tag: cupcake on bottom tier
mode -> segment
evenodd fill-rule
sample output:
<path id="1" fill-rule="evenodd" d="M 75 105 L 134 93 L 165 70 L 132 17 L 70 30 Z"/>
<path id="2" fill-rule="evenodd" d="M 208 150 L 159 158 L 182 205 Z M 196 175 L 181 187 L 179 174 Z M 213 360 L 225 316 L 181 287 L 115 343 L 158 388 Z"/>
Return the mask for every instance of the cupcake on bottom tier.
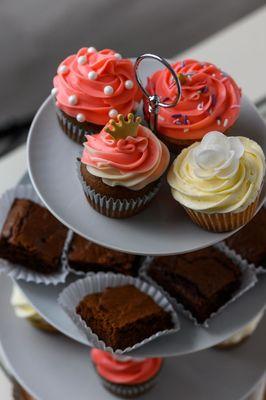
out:
<path id="1" fill-rule="evenodd" d="M 179 152 L 184 148 L 203 138 L 207 132 L 218 129 L 222 132 L 227 132 L 230 127 L 233 126 L 239 115 L 240 111 L 241 91 L 234 80 L 227 74 L 211 63 L 188 59 L 183 61 L 178 61 L 172 65 L 173 68 L 179 77 L 182 89 L 182 95 L 180 100 L 175 107 L 167 108 L 160 108 L 158 118 L 158 135 L 167 145 L 169 149 L 175 153 Z M 168 69 L 165 68 L 156 72 L 148 78 L 147 91 L 152 94 L 157 94 L 164 103 L 171 103 L 176 97 L 176 86 Z M 147 120 L 149 119 L 147 99 L 144 97 L 144 114 Z"/>
<path id="2" fill-rule="evenodd" d="M 228 339 L 224 341 L 215 347 L 219 349 L 228 349 L 232 348 L 241 344 L 249 338 L 254 332 L 258 326 L 262 318 L 263 318 L 264 312 L 260 312 L 255 318 L 242 329 L 233 335 Z"/>
<path id="3" fill-rule="evenodd" d="M 13 306 L 16 316 L 19 318 L 25 319 L 32 324 L 36 328 L 47 332 L 54 333 L 58 331 L 45 321 L 30 304 L 19 288 L 15 285 L 13 285 L 13 289 L 11 299 L 11 305 Z"/>
<path id="4" fill-rule="evenodd" d="M 87 141 L 84 145 L 84 149 L 79 170 L 84 191 L 88 201 L 93 208 L 100 213 L 106 216 L 114 218 L 124 218 L 134 215 L 138 213 L 147 206 L 156 194 L 159 188 L 160 180 L 169 163 L 169 152 L 166 146 L 147 128 L 141 125 L 139 116 L 135 121 L 133 114 L 129 114 L 126 121 L 122 115 L 118 116 L 117 121 L 111 120 L 101 132 L 97 135 L 87 136 Z"/>
<path id="5" fill-rule="evenodd" d="M 92 47 L 87 48 L 83 47 L 75 54 L 71 55 L 61 62 L 53 81 L 54 85 L 52 91 L 55 101 L 57 117 L 60 125 L 64 133 L 74 141 L 81 144 L 85 141 L 85 135 L 92 134 L 100 132 L 104 125 L 108 122 L 109 118 L 114 118 L 120 113 L 125 115 L 134 111 L 142 97 L 135 78 L 133 64 L 130 59 L 123 59 L 121 55 L 113 50 L 107 49 L 98 51 Z"/>
<path id="6" fill-rule="evenodd" d="M 156 383 L 158 375 L 161 369 L 163 360 L 160 358 L 152 358 L 141 360 L 134 359 L 127 357 L 117 357 L 101 350 L 93 349 L 91 352 L 91 358 L 97 372 L 100 377 L 105 388 L 113 394 L 119 397 L 126 398 L 133 398 L 142 395 L 152 388 Z"/>
<path id="7" fill-rule="evenodd" d="M 265 173 L 265 156 L 260 146 L 252 140 L 245 137 L 227 137 L 219 132 L 210 132 L 199 142 L 195 143 L 188 148 L 183 150 L 173 163 L 168 173 L 168 180 L 174 199 L 181 204 L 194 222 L 205 229 L 216 232 L 222 232 L 234 230 L 250 221 L 256 213 Z"/>

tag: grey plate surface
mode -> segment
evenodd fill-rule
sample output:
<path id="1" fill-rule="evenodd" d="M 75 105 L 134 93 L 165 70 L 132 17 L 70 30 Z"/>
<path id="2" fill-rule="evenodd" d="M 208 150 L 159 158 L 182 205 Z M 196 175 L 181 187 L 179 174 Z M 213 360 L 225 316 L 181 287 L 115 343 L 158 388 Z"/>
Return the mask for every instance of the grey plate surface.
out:
<path id="1" fill-rule="evenodd" d="M 96 375 L 90 362 L 88 348 L 72 341 L 60 335 L 46 334 L 31 327 L 26 321 L 16 318 L 9 301 L 11 289 L 11 280 L 1 275 L 0 282 L 0 340 L 5 358 L 19 382 L 38 400 L 109 400 L 116 399 L 103 389 Z M 266 318 L 264 320 L 252 337 L 241 346 L 231 350 L 223 351 L 211 349 L 195 354 L 166 360 L 157 386 L 158 387 L 139 399 L 153 400 L 166 399 L 199 400 L 239 400 L 244 398 L 257 383 L 265 373 L 266 357 L 265 337 L 266 331 Z"/>

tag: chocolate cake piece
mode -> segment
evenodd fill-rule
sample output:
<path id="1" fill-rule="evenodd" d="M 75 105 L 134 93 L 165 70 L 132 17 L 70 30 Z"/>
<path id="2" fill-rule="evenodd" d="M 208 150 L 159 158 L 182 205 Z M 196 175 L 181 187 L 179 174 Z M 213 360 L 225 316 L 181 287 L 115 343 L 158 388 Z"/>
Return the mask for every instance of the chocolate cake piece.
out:
<path id="1" fill-rule="evenodd" d="M 132 284 L 119 287 L 111 288 L 107 288 L 101 293 L 87 295 L 80 303 L 75 310 L 96 335 L 108 345 L 115 349 L 124 349 L 132 346 L 160 331 L 173 328 L 173 324 L 171 315 L 158 306 L 151 297 L 137 289 Z"/>
<path id="2" fill-rule="evenodd" d="M 69 250 L 68 257 L 69 266 L 74 270 L 86 272 L 97 272 L 101 271 L 122 273 L 126 275 L 136 276 L 138 272 L 140 260 L 140 257 L 105 248 L 86 239 L 76 234 L 74 234 Z"/>
<path id="3" fill-rule="evenodd" d="M 256 267 L 262 266 L 266 268 L 266 210 L 263 206 L 262 208 L 252 220 L 247 225 L 225 241 L 228 247 L 234 250 L 250 263 L 254 263 Z"/>
<path id="4" fill-rule="evenodd" d="M 231 260 L 222 253 L 214 248 L 210 247 L 202 250 L 177 256 L 170 256 L 156 257 L 152 262 L 149 269 L 148 274 L 175 299 L 183 304 L 186 309 L 190 310 L 193 316 L 201 323 L 205 321 L 213 312 L 215 312 L 231 298 L 233 294 L 240 286 L 241 270 Z"/>
<path id="5" fill-rule="evenodd" d="M 15 200 L 8 214 L 0 235 L 0 258 L 5 259 L 15 264 L 19 264 L 37 272 L 47 274 L 52 273 L 58 270 L 60 266 L 60 259 L 67 233 L 67 228 L 62 225 L 47 209 L 27 199 L 15 199 Z"/>

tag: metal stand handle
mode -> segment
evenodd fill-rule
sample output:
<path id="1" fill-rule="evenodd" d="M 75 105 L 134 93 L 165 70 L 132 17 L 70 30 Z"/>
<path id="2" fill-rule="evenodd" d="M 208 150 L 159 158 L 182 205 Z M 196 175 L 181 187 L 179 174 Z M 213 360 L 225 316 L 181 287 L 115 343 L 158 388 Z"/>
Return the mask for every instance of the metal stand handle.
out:
<path id="1" fill-rule="evenodd" d="M 145 54 L 138 57 L 135 63 L 135 74 L 137 82 L 144 95 L 145 95 L 149 102 L 149 107 L 150 119 L 149 123 L 150 125 L 150 129 L 155 132 L 157 131 L 158 119 L 159 107 L 167 108 L 174 107 L 180 101 L 181 95 L 181 86 L 180 81 L 178 76 L 170 64 L 163 58 L 159 56 L 152 54 Z M 164 103 L 160 101 L 160 97 L 156 93 L 152 95 L 148 93 L 141 80 L 138 73 L 139 65 L 145 59 L 153 59 L 158 61 L 162 63 L 171 73 L 173 77 L 175 83 L 177 87 L 177 95 L 175 99 L 172 103 Z"/>

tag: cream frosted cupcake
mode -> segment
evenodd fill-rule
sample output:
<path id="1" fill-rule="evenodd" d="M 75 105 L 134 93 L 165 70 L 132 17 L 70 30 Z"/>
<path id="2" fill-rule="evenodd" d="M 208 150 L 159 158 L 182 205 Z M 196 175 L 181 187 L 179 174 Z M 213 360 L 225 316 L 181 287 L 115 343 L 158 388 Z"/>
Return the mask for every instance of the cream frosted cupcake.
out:
<path id="1" fill-rule="evenodd" d="M 79 171 L 85 194 L 90 205 L 98 212 L 106 216 L 114 218 L 124 218 L 138 213 L 148 205 L 158 191 L 161 178 L 169 164 L 169 152 L 166 146 L 153 134 L 151 130 L 141 125 L 139 117 L 135 119 L 133 114 L 129 114 L 126 120 L 121 114 L 116 120 L 111 120 L 99 134 L 87 136 L 87 141 L 85 142 Z"/>
<path id="2" fill-rule="evenodd" d="M 260 146 L 254 141 L 244 137 L 228 137 L 219 132 L 209 132 L 202 140 L 183 150 L 173 163 L 168 173 L 168 180 L 174 199 L 182 205 L 195 223 L 208 230 L 218 232 L 223 232 L 233 230 L 245 224 L 251 220 L 256 211 L 265 173 L 265 156 Z"/>
<path id="3" fill-rule="evenodd" d="M 69 56 L 61 62 L 53 81 L 54 87 L 51 92 L 55 99 L 57 116 L 62 130 L 74 141 L 81 143 L 85 140 L 85 135 L 99 133 L 110 118 L 115 118 L 118 114 L 122 114 L 126 115 L 135 110 L 142 96 L 136 81 L 134 73 L 134 67 L 131 60 L 123 58 L 120 54 L 113 50 L 109 49 L 97 50 L 92 47 L 85 47 L 80 49 L 77 53 Z"/>
<path id="4" fill-rule="evenodd" d="M 11 299 L 11 304 L 14 308 L 15 314 L 18 318 L 26 319 L 28 321 L 36 328 L 49 332 L 57 332 L 55 328 L 54 328 L 43 319 L 29 303 L 24 295 L 18 287 L 14 284 Z"/>
<path id="5" fill-rule="evenodd" d="M 216 346 L 216 348 L 223 349 L 227 349 L 232 348 L 242 343 L 250 337 L 254 332 L 258 326 L 262 318 L 263 318 L 264 312 L 260 312 L 255 318 L 242 329 L 233 335 L 228 339 Z"/>

